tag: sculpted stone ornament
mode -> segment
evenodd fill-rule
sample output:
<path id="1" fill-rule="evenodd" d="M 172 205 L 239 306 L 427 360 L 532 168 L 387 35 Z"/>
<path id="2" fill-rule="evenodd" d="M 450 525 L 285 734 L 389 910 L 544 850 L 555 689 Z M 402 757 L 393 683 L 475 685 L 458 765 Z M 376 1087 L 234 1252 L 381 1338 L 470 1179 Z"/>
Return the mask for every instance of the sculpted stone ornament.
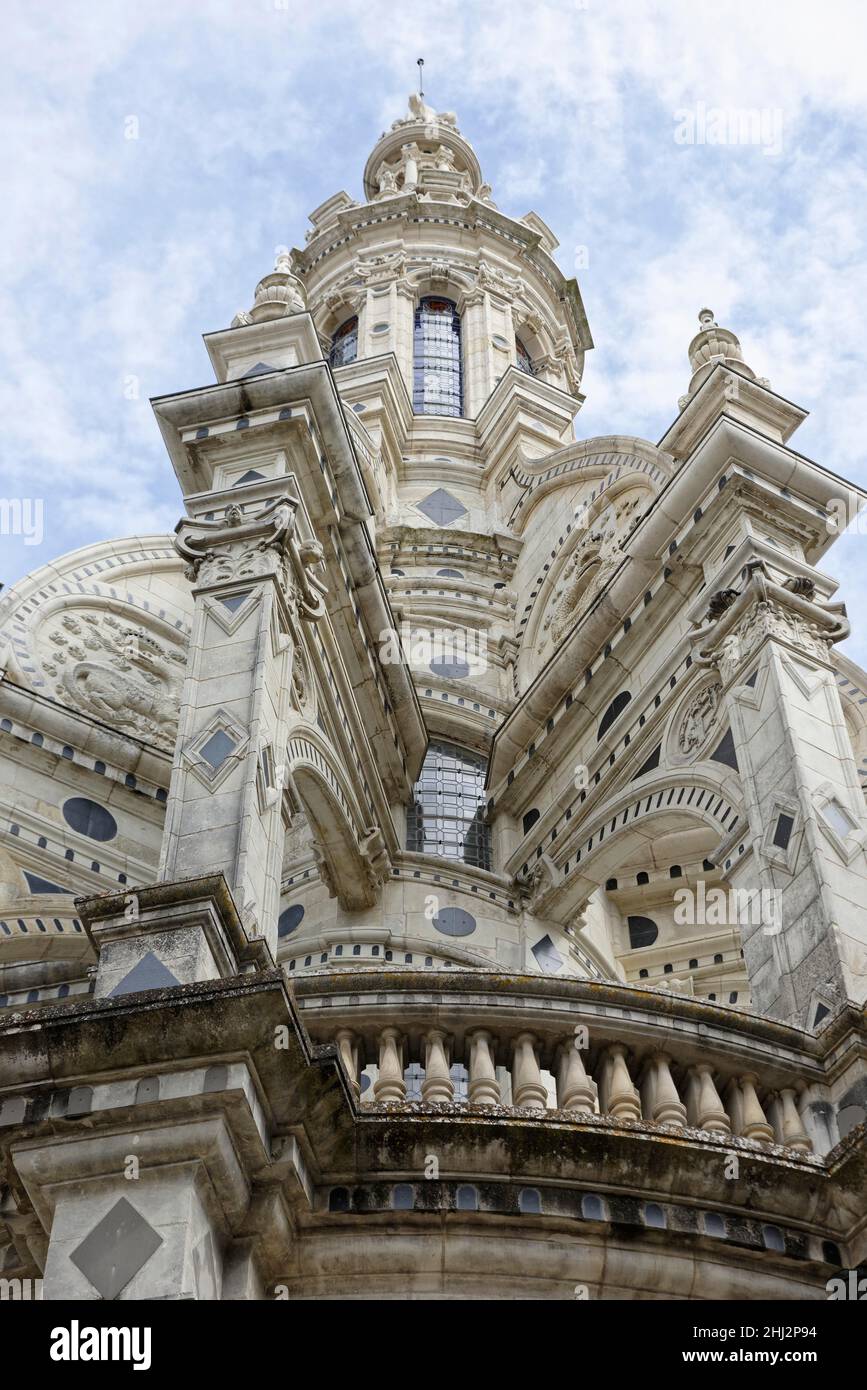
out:
<path id="1" fill-rule="evenodd" d="M 830 658 L 830 646 L 848 636 L 849 626 L 843 605 L 815 602 L 815 583 L 807 577 L 793 576 L 783 584 L 777 583 L 770 575 L 763 561 L 756 560 L 743 567 L 743 588 L 719 591 L 712 596 L 705 619 L 695 634 L 699 665 L 717 666 L 725 684 L 769 636 L 781 640 L 802 654 L 827 664 Z"/>
<path id="2" fill-rule="evenodd" d="M 391 878 L 391 863 L 380 827 L 366 827 L 360 846 L 364 865 L 364 870 L 371 888 L 375 894 Z"/>
<path id="3" fill-rule="evenodd" d="M 112 612 L 67 613 L 47 634 L 52 653 L 42 666 L 47 676 L 55 680 L 55 695 L 63 702 L 169 752 L 174 746 L 185 653 L 180 646 L 159 639 L 145 628 L 123 620 Z"/>
<path id="4" fill-rule="evenodd" d="M 280 582 L 291 605 L 302 619 L 314 621 L 323 616 L 326 587 L 314 572 L 322 562 L 324 553 L 318 541 L 295 539 L 297 500 L 286 494 L 249 519 L 234 503 L 227 508 L 222 521 L 202 521 L 182 518 L 176 529 L 175 547 L 186 562 L 186 576 L 202 590 L 226 583 L 274 575 Z"/>
<path id="5" fill-rule="evenodd" d="M 598 592 L 622 557 L 621 546 L 623 527 L 638 506 L 638 499 L 633 499 L 616 509 L 608 511 L 580 544 L 567 562 L 554 593 L 554 597 L 543 623 L 543 633 L 549 633 L 554 643 L 558 643 L 572 624 L 580 608 L 585 607 Z"/>
<path id="6" fill-rule="evenodd" d="M 557 875 L 553 863 L 547 856 L 543 854 L 526 873 L 519 876 L 517 884 L 521 892 L 526 897 L 528 910 L 536 916 L 542 913 L 544 900 L 557 881 Z"/>
<path id="7" fill-rule="evenodd" d="M 678 734 L 678 747 L 683 754 L 689 754 L 702 747 L 707 741 L 716 720 L 722 694 L 722 686 L 718 682 L 710 685 L 706 685 L 694 695 L 688 704 L 682 718 Z"/>

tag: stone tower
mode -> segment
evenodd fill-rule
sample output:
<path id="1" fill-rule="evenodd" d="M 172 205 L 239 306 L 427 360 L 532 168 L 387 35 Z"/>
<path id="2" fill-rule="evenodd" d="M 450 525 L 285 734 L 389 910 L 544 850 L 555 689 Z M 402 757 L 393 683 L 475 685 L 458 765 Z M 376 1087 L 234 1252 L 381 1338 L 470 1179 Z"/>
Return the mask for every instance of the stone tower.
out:
<path id="1" fill-rule="evenodd" d="M 805 415 L 747 366 L 738 338 L 702 309 L 687 392 L 663 440 L 575 437 L 585 353 L 593 346 L 578 286 L 557 268 L 555 238 L 539 216 L 502 213 L 455 118 L 415 98 L 370 152 L 360 201 L 339 192 L 314 211 L 304 248 L 282 252 L 230 328 L 205 336 L 217 382 L 152 402 L 186 508 L 175 534 L 103 543 L 53 562 L 2 599 L 0 928 L 0 1272 L 7 1283 L 41 1277 L 46 1299 L 405 1297 L 825 1297 L 829 1277 L 864 1260 L 867 941 L 864 770 L 867 766 L 867 679 L 835 646 L 850 630 L 820 558 L 865 497 L 788 444 Z"/>

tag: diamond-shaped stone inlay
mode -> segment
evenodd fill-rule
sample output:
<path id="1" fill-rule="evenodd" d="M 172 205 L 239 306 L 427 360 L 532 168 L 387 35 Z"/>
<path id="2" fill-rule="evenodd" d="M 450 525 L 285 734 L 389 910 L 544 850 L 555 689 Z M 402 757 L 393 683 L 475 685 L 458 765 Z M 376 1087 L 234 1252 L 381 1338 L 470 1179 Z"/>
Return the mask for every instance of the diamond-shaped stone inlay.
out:
<path id="1" fill-rule="evenodd" d="M 266 476 L 255 470 L 248 470 L 231 485 L 235 487 L 246 484 L 251 482 L 265 479 Z"/>
<path id="2" fill-rule="evenodd" d="M 226 596 L 220 596 L 219 601 L 231 612 L 236 612 L 243 604 L 249 596 L 252 591 L 248 590 L 242 593 Z"/>
<path id="3" fill-rule="evenodd" d="M 536 961 L 543 973 L 548 974 L 556 974 L 563 964 L 563 958 L 557 950 L 549 935 L 545 935 L 531 948 Z"/>
<path id="4" fill-rule="evenodd" d="M 260 361 L 243 373 L 244 378 L 265 373 L 269 373 L 278 369 L 270 364 Z"/>
<path id="5" fill-rule="evenodd" d="M 180 983 L 153 951 L 148 951 L 136 965 L 110 992 L 110 997 L 156 989 L 172 988 Z"/>
<path id="6" fill-rule="evenodd" d="M 126 1198 L 120 1198 L 69 1257 L 105 1300 L 113 1300 L 147 1262 L 164 1240 Z"/>
<path id="7" fill-rule="evenodd" d="M 216 772 L 238 745 L 223 729 L 217 729 L 199 750 L 200 755 Z"/>
<path id="8" fill-rule="evenodd" d="M 418 509 L 438 526 L 445 526 L 467 514 L 467 510 L 462 503 L 444 488 L 438 488 L 417 505 Z"/>

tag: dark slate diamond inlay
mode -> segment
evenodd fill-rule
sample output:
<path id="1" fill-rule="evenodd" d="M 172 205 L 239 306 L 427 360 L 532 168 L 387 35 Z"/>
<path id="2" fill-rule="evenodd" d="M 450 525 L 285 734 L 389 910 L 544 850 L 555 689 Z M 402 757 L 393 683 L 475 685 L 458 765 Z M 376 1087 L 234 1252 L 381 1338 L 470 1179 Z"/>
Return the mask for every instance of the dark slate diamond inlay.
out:
<path id="1" fill-rule="evenodd" d="M 147 1262 L 163 1242 L 162 1238 L 126 1198 L 121 1197 L 70 1256 L 72 1261 L 96 1289 L 104 1300 L 113 1300 Z"/>
<path id="2" fill-rule="evenodd" d="M 153 952 L 149 951 L 123 979 L 110 991 L 109 998 L 148 990 L 170 988 L 178 985 L 179 981 Z"/>
<path id="3" fill-rule="evenodd" d="M 467 510 L 459 500 L 443 488 L 438 488 L 417 505 L 419 510 L 438 526 L 445 526 L 467 514 Z"/>
<path id="4" fill-rule="evenodd" d="M 234 487 L 249 483 L 253 481 L 264 480 L 265 476 L 258 471 L 249 469 L 231 485 Z"/>
<path id="5" fill-rule="evenodd" d="M 234 740 L 222 729 L 217 729 L 200 749 L 200 755 L 215 771 L 219 769 L 237 746 Z"/>
<path id="6" fill-rule="evenodd" d="M 244 378 L 256 375 L 268 373 L 279 369 L 260 360 L 251 368 L 246 371 L 243 375 Z"/>
<path id="7" fill-rule="evenodd" d="M 564 962 L 563 958 L 557 950 L 550 936 L 546 934 L 532 948 L 532 952 L 542 972 L 548 974 L 556 974 Z"/>
<path id="8" fill-rule="evenodd" d="M 235 612 L 239 609 L 253 591 L 249 590 L 239 594 L 221 597 L 219 601 L 231 612 Z"/>

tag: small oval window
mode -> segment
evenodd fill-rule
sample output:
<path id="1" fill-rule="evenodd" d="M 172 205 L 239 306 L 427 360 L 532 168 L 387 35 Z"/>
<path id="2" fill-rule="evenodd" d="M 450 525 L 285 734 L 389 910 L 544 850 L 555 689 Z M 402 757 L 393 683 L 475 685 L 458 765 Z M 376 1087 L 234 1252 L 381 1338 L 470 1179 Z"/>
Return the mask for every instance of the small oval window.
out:
<path id="1" fill-rule="evenodd" d="M 101 842 L 109 841 L 115 837 L 118 829 L 116 821 L 108 810 L 95 802 L 83 797 L 75 797 L 65 802 L 62 808 L 62 813 L 68 825 L 79 833 Z"/>

